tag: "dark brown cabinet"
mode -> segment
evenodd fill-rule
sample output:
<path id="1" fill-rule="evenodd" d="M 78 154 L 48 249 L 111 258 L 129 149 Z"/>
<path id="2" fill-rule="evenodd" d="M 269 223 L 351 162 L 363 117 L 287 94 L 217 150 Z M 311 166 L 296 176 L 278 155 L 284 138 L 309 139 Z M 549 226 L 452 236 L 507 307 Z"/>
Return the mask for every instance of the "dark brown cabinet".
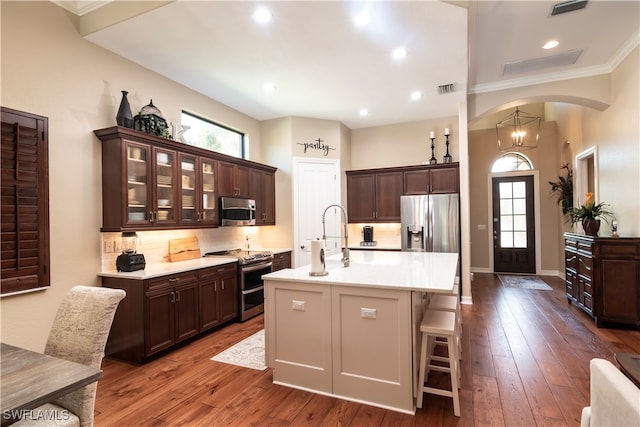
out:
<path id="1" fill-rule="evenodd" d="M 235 319 L 238 313 L 237 276 L 237 262 L 222 265 L 162 276 L 144 280 L 116 277 L 102 277 L 102 286 L 123 289 L 128 295 L 121 301 L 115 315 L 105 350 L 107 356 L 134 363 L 143 363 L 152 356 L 170 348 L 185 340 L 196 337 L 207 330 Z"/>
<path id="2" fill-rule="evenodd" d="M 256 225 L 275 225 L 275 174 L 272 172 L 253 168 L 249 170 L 250 182 L 250 198 L 254 199 L 256 203 Z"/>
<path id="3" fill-rule="evenodd" d="M 278 253 L 274 255 L 272 270 L 275 271 L 281 270 L 287 268 L 291 268 L 291 253 L 289 250 L 288 252 Z"/>
<path id="4" fill-rule="evenodd" d="M 613 238 L 595 237 L 565 232 L 565 265 L 567 298 L 594 318 L 598 327 L 609 324 L 640 326 L 640 238 Z"/>
<path id="5" fill-rule="evenodd" d="M 451 163 L 442 165 L 423 165 L 376 169 L 347 171 L 347 193 L 349 217 L 349 223 L 376 222 L 400 222 L 400 196 L 405 195 L 434 194 L 447 194 L 459 192 L 459 163 Z"/>
<path id="6" fill-rule="evenodd" d="M 146 315 L 145 332 L 146 337 L 145 344 L 145 354 L 148 356 L 170 347 L 179 342 L 197 335 L 199 331 L 198 296 L 198 281 L 197 272 L 191 272 L 172 275 L 149 280 L 148 288 L 145 294 Z"/>
<path id="7" fill-rule="evenodd" d="M 237 267 L 236 263 L 223 265 L 200 270 L 199 276 L 200 290 L 200 331 L 203 332 L 214 327 L 232 320 L 236 318 L 238 314 L 237 275 Z"/>
<path id="8" fill-rule="evenodd" d="M 404 195 L 440 194 L 459 193 L 459 167 L 457 163 L 452 164 L 430 166 L 427 168 L 423 167 L 409 168 L 403 172 L 404 184 Z"/>
<path id="9" fill-rule="evenodd" d="M 117 231 L 147 229 L 166 229 L 214 227 L 218 225 L 218 196 L 255 198 L 259 212 L 258 225 L 275 225 L 275 174 L 276 168 L 187 145 L 123 127 L 112 127 L 94 131 L 102 143 L 102 169 L 103 225 L 100 231 Z"/>
<path id="10" fill-rule="evenodd" d="M 218 191 L 220 196 L 241 197 L 250 198 L 250 177 L 249 173 L 250 169 L 247 167 L 223 161 L 219 162 L 218 179 Z"/>
<path id="11" fill-rule="evenodd" d="M 363 171 L 347 171 L 347 190 L 348 196 L 349 222 L 355 223 L 364 222 L 400 222 L 400 198 L 402 191 L 403 176 L 401 171 L 381 171 L 377 172 Z"/>

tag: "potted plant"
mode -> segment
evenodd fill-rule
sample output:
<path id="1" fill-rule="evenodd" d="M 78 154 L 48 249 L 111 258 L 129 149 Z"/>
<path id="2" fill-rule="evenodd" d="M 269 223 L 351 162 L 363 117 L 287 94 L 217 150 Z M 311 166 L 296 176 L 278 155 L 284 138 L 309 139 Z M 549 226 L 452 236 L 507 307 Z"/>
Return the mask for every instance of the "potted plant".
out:
<path id="1" fill-rule="evenodd" d="M 600 219 L 604 219 L 608 224 L 613 215 L 609 209 L 609 205 L 602 203 L 595 204 L 592 191 L 591 192 L 586 193 L 586 201 L 579 208 L 571 208 L 570 215 L 572 224 L 581 223 L 585 234 L 593 236 L 597 236 L 600 225 Z"/>
<path id="2" fill-rule="evenodd" d="M 551 186 L 551 192 L 557 195 L 557 203 L 562 206 L 563 215 L 567 215 L 573 207 L 573 191 L 572 172 L 567 163 L 560 168 L 566 170 L 566 176 L 559 176 L 557 182 L 548 181 Z"/>

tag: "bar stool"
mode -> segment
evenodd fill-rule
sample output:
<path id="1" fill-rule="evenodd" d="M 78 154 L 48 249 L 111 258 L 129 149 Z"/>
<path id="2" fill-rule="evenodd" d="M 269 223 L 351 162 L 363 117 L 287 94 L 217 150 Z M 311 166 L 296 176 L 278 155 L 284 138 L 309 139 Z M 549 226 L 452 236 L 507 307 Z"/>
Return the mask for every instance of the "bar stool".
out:
<path id="1" fill-rule="evenodd" d="M 461 361 L 462 349 L 461 343 L 462 333 L 462 326 L 459 297 L 457 295 L 441 294 L 433 294 L 430 298 L 428 308 L 431 310 L 435 310 L 446 311 L 455 313 L 456 319 L 456 343 L 458 347 L 458 354 Z M 447 345 L 446 340 L 434 340 L 435 344 L 443 345 Z"/>
<path id="2" fill-rule="evenodd" d="M 424 393 L 428 393 L 448 397 L 453 397 L 454 415 L 460 417 L 459 389 L 459 359 L 456 340 L 456 317 L 454 312 L 451 312 L 427 309 L 424 314 L 420 329 L 422 337 L 418 384 L 417 408 L 422 408 Z M 441 371 L 450 374 L 451 382 L 451 391 L 433 387 L 429 387 L 424 385 L 427 370 Z M 433 343 L 436 338 L 446 339 L 448 347 L 448 357 L 438 358 L 447 362 L 448 366 L 431 365 L 431 361 L 435 360 L 430 351 L 428 353 L 426 349 L 432 349 L 434 345 Z"/>

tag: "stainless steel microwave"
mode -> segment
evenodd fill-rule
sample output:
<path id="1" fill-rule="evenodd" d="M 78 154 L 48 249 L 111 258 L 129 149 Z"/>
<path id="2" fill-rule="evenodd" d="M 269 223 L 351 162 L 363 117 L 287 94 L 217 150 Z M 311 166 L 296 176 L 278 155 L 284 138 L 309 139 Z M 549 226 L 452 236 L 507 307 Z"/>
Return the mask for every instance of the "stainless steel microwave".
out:
<path id="1" fill-rule="evenodd" d="M 255 200 L 231 197 L 220 197 L 219 210 L 221 226 L 246 226 L 255 225 L 255 219 L 256 211 Z"/>

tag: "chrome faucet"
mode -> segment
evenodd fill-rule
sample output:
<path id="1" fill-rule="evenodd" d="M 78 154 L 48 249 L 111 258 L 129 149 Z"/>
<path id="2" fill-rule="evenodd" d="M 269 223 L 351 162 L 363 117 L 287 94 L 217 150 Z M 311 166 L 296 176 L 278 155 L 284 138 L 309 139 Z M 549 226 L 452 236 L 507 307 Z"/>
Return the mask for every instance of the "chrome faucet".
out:
<path id="1" fill-rule="evenodd" d="M 333 207 L 339 208 L 342 212 L 344 219 L 344 245 L 342 248 L 342 257 L 341 261 L 344 267 L 349 267 L 350 263 L 348 244 L 348 224 L 347 213 L 345 209 L 341 205 L 337 204 L 330 205 L 323 211 L 322 216 L 323 235 L 323 239 L 326 243 L 325 215 L 328 210 Z"/>

